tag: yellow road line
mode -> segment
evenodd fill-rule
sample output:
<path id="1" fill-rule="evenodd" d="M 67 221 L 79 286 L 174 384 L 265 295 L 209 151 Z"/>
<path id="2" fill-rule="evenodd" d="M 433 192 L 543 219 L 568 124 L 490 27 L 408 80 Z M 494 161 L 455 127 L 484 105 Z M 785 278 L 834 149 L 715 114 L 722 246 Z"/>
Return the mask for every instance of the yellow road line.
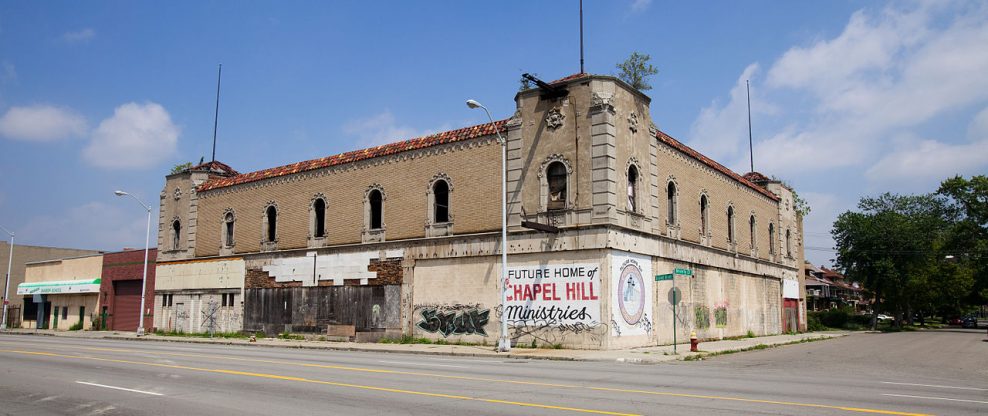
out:
<path id="1" fill-rule="evenodd" d="M 308 383 L 333 386 L 385 392 L 459 400 L 474 401 L 498 404 L 586 413 L 617 416 L 641 416 L 641 415 L 608 411 L 548 405 L 543 404 L 511 401 L 456 395 L 408 390 L 356 384 L 335 382 L 274 374 L 246 372 L 236 370 L 203 368 L 179 365 L 157 363 L 105 358 L 70 355 L 36 351 L 14 350 L 0 350 L 1 352 L 62 358 L 92 360 L 96 361 L 149 366 L 185 370 L 251 377 Z"/>
<path id="2" fill-rule="evenodd" d="M 575 385 L 466 376 L 459 376 L 442 374 L 395 370 L 366 368 L 276 360 L 271 360 L 225 356 L 221 355 L 129 350 L 78 346 L 73 348 L 85 350 L 139 353 L 198 358 L 217 359 L 306 367 L 358 372 L 428 377 L 481 382 L 511 384 L 572 389 L 578 389 L 646 395 L 730 401 L 800 407 L 829 409 L 865 413 L 905 416 L 932 416 L 928 414 L 833 405 L 732 397 L 627 389 Z"/>

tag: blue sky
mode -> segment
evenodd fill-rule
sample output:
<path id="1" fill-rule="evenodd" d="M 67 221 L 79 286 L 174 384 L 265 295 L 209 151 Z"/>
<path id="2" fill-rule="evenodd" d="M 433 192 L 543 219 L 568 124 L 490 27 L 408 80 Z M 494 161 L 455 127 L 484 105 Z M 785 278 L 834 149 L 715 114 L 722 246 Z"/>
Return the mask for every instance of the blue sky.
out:
<path id="1" fill-rule="evenodd" d="M 468 97 L 484 102 L 498 119 L 511 116 L 520 73 L 533 72 L 550 81 L 579 71 L 578 9 L 576 0 L 529 2 L 168 2 L 0 2 L 0 164 L 0 224 L 15 231 L 23 244 L 112 249 L 143 246 L 145 213 L 134 201 L 114 197 L 113 189 L 125 189 L 156 208 L 165 173 L 175 164 L 210 156 L 217 63 L 223 64 L 217 159 L 245 172 L 484 122 L 484 115 L 463 105 Z M 853 207 L 862 195 L 928 192 L 947 176 L 985 174 L 988 163 L 988 5 L 976 2 L 777 1 L 687 2 L 585 0 L 586 72 L 614 75 L 615 65 L 634 51 L 650 54 L 660 73 L 652 79 L 652 114 L 661 129 L 741 173 L 748 171 L 744 80 L 751 79 L 756 170 L 791 182 L 814 208 L 806 223 L 807 257 L 816 264 L 829 264 L 829 228 L 837 214 Z"/>

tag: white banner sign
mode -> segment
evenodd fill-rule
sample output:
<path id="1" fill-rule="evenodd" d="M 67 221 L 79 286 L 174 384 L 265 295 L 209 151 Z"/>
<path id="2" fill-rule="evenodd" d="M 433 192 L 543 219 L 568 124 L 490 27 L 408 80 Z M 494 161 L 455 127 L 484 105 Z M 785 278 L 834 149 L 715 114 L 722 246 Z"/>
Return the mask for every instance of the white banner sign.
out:
<path id="1" fill-rule="evenodd" d="M 652 332 L 652 306 L 653 278 L 650 257 L 618 251 L 613 251 L 611 260 L 612 268 L 612 320 L 613 324 L 612 331 L 613 336 L 648 335 Z"/>
<path id="2" fill-rule="evenodd" d="M 55 294 L 78 293 L 98 293 L 100 289 L 101 278 L 96 279 L 61 281 L 32 282 L 22 283 L 18 285 L 17 292 L 18 295 Z"/>
<path id="3" fill-rule="evenodd" d="M 504 315 L 510 325 L 519 326 L 556 326 L 580 324 L 595 326 L 600 323 L 600 292 L 601 288 L 599 264 L 564 264 L 560 265 L 543 265 L 508 268 L 507 299 Z"/>
<path id="4" fill-rule="evenodd" d="M 792 299 L 799 299 L 799 284 L 798 280 L 792 279 L 782 279 L 783 287 L 783 298 Z"/>

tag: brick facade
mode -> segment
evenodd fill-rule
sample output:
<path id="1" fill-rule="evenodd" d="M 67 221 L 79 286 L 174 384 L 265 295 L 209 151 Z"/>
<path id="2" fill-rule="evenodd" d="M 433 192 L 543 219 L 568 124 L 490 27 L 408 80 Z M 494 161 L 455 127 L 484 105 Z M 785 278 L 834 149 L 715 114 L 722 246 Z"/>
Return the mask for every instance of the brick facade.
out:
<path id="1" fill-rule="evenodd" d="M 96 311 L 102 320 L 105 307 L 106 317 L 105 328 L 113 328 L 115 316 L 115 300 L 114 281 L 140 281 L 144 276 L 143 270 L 145 250 L 128 250 L 120 252 L 103 254 L 103 264 L 100 288 L 100 310 Z M 145 300 L 144 327 L 149 330 L 154 326 L 154 317 L 152 304 L 154 300 L 154 295 L 157 249 L 152 247 L 148 252 L 148 259 L 147 274 L 145 286 Z"/>
<path id="2" fill-rule="evenodd" d="M 689 148 L 655 128 L 649 110 L 650 98 L 610 76 L 578 75 L 554 85 L 568 89 L 566 96 L 551 97 L 534 88 L 516 94 L 517 111 L 511 119 L 242 175 L 196 169 L 167 177 L 161 200 L 160 241 L 168 244 L 174 219 L 184 223 L 178 245 L 164 252 L 159 268 L 182 264 L 182 260 L 242 257 L 247 264 L 239 282 L 228 282 L 229 288 L 292 289 L 292 293 L 318 293 L 296 289 L 335 285 L 401 285 L 401 331 L 415 333 L 417 299 L 431 299 L 428 305 L 434 312 L 439 298 L 457 305 L 489 304 L 486 297 L 459 288 L 457 281 L 489 289 L 499 264 L 501 151 L 495 129 L 506 137 L 509 258 L 577 259 L 584 253 L 607 265 L 613 249 L 650 258 L 656 268 L 689 266 L 705 272 L 693 282 L 697 306 L 716 310 L 724 324 L 704 334 L 711 337 L 742 335 L 748 330 L 766 334 L 779 332 L 781 278 L 799 278 L 802 254 L 801 219 L 795 214 L 790 190 L 775 180 L 756 184 Z M 437 227 L 432 218 L 433 184 L 441 179 L 449 182 L 449 223 Z M 663 340 L 658 334 L 610 343 L 565 337 L 572 345 L 591 347 L 645 345 Z M 557 162 L 566 168 L 563 203 L 549 182 L 548 168 Z M 379 191 L 383 197 L 383 226 L 370 230 L 370 195 Z M 315 236 L 313 205 L 318 197 L 325 202 L 325 236 Z M 445 277 L 421 287 L 415 285 L 416 262 L 431 265 L 425 270 Z M 486 280 L 477 283 L 455 270 L 458 259 L 466 259 Z M 545 234 L 522 227 L 523 220 L 559 227 L 559 234 Z M 666 190 L 669 183 L 675 183 L 676 221 L 670 222 Z M 707 233 L 701 233 L 700 197 L 708 201 Z M 326 265 L 353 269 L 353 276 L 332 276 Z M 277 213 L 274 240 L 267 235 L 271 206 Z M 227 215 L 234 217 L 233 244 L 225 241 Z M 733 210 L 734 240 L 729 240 L 728 208 Z M 790 230 L 791 256 L 786 250 L 785 230 Z M 442 286 L 448 294 L 421 293 Z M 170 290 L 195 291 L 197 287 L 176 287 Z M 749 219 L 755 217 L 753 245 Z M 399 257 L 384 256 L 386 251 L 401 252 Z M 637 179 L 629 183 L 629 170 L 636 172 Z M 770 243 L 769 224 L 775 228 L 774 239 Z M 607 337 L 606 331 L 596 331 L 593 337 Z M 629 202 L 629 188 L 633 190 L 634 207 Z M 276 280 L 266 269 L 282 273 Z"/>

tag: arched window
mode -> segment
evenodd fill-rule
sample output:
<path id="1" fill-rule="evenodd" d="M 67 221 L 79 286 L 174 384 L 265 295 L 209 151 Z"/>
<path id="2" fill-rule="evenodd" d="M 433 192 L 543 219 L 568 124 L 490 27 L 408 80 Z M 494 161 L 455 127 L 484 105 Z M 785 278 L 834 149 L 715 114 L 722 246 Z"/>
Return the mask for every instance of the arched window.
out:
<path id="1" fill-rule="evenodd" d="M 786 249 L 786 253 L 787 257 L 791 258 L 792 257 L 791 244 L 791 233 L 790 229 L 787 229 L 786 232 L 785 237 Z"/>
<path id="2" fill-rule="evenodd" d="M 267 206 L 266 213 L 267 225 L 265 237 L 267 242 L 272 242 L 276 241 L 277 233 L 276 234 L 277 226 L 277 208 L 273 205 Z"/>
<path id="3" fill-rule="evenodd" d="M 548 196 L 547 207 L 548 210 L 561 210 L 566 208 L 567 188 L 567 169 L 564 163 L 557 161 L 550 163 L 547 169 Z"/>
<path id="4" fill-rule="evenodd" d="M 671 226 L 677 224 L 676 211 L 677 213 L 677 200 L 676 196 L 677 192 L 675 182 L 669 181 L 667 188 L 667 214 L 668 222 Z"/>
<path id="5" fill-rule="evenodd" d="M 769 253 L 774 255 L 776 250 L 775 249 L 775 243 L 776 239 L 775 232 L 775 228 L 773 223 L 770 223 L 769 226 Z"/>
<path id="6" fill-rule="evenodd" d="M 627 211 L 632 212 L 638 212 L 638 203 L 637 199 L 638 193 L 638 183 L 639 175 L 638 170 L 635 165 L 631 165 L 628 167 L 627 178 L 628 182 L 627 187 Z"/>
<path id="7" fill-rule="evenodd" d="M 180 248 L 181 225 L 180 221 L 176 219 L 172 224 L 172 250 L 179 250 Z"/>
<path id="8" fill-rule="evenodd" d="M 224 217 L 224 236 L 223 247 L 232 247 L 234 244 L 234 228 L 235 218 L 233 212 L 227 212 Z"/>
<path id="9" fill-rule="evenodd" d="M 756 246 L 756 223 L 755 216 L 751 214 L 749 221 L 750 242 L 750 246 L 753 250 Z"/>
<path id="10" fill-rule="evenodd" d="M 442 223 L 449 222 L 449 184 L 444 180 L 437 180 L 433 185 L 432 191 L 433 191 L 434 202 L 433 213 L 435 223 Z"/>
<path id="11" fill-rule="evenodd" d="M 736 243 L 735 235 L 734 216 L 734 210 L 733 206 L 729 206 L 727 210 L 728 234 L 728 242 L 732 244 Z"/>
<path id="12" fill-rule="evenodd" d="M 700 201 L 700 209 L 701 231 L 702 237 L 706 237 L 709 233 L 708 208 L 708 201 L 706 195 L 702 195 Z"/>
<path id="13" fill-rule="evenodd" d="M 322 198 L 315 198 L 312 204 L 313 222 L 313 237 L 317 238 L 321 238 L 325 237 L 325 226 L 326 204 L 325 200 Z"/>
<path id="14" fill-rule="evenodd" d="M 372 189 L 368 195 L 370 214 L 370 218 L 369 229 L 381 229 L 383 222 L 383 197 L 381 191 L 377 189 Z"/>

